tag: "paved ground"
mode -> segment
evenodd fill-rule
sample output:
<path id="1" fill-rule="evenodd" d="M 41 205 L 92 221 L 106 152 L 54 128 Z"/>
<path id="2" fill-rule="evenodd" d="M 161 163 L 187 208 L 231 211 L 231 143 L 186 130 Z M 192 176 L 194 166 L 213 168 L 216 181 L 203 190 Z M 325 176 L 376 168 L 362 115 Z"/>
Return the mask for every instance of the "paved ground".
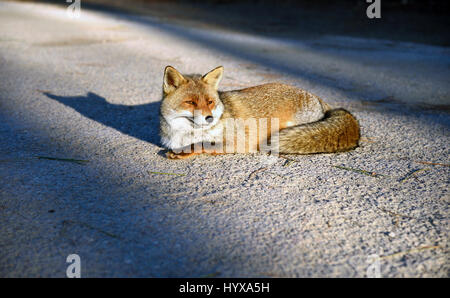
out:
<path id="1" fill-rule="evenodd" d="M 81 19 L 69 19 L 62 8 L 45 5 L 0 3 L 0 277 L 65 277 L 67 255 L 75 253 L 81 256 L 83 277 L 203 277 L 364 277 L 369 264 L 368 257 L 374 253 L 380 255 L 381 275 L 385 277 L 448 277 L 449 158 L 450 52 L 447 48 L 389 41 L 369 40 L 339 36 L 325 36 L 304 41 L 273 39 L 215 29 L 198 29 L 164 23 L 153 18 L 90 12 L 84 8 Z M 361 147 L 348 153 L 325 155 L 275 157 L 258 154 L 251 155 L 203 156 L 191 160 L 171 161 L 164 158 L 158 137 L 158 115 L 163 69 L 169 64 L 186 73 L 204 73 L 218 65 L 225 65 L 225 75 L 220 88 L 229 90 L 272 81 L 289 83 L 311 91 L 335 106 L 342 106 L 354 112 L 362 127 Z M 73 160 L 50 160 L 38 156 Z M 89 161 L 75 163 L 73 159 Z"/>

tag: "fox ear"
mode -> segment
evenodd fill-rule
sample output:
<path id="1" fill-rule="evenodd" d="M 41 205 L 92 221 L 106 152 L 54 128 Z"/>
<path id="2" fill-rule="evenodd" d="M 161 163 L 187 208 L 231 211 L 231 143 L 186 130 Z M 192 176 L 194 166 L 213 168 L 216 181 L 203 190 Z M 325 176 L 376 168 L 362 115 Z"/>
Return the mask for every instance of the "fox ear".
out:
<path id="1" fill-rule="evenodd" d="M 212 70 L 203 76 L 202 79 L 205 83 L 212 86 L 216 89 L 217 89 L 223 74 L 223 70 L 224 70 L 223 66 L 220 66 Z"/>
<path id="2" fill-rule="evenodd" d="M 181 73 L 171 66 L 167 66 L 165 69 L 164 73 L 163 88 L 164 93 L 166 94 L 170 93 L 174 91 L 181 85 L 186 82 L 186 80 L 182 75 Z"/>

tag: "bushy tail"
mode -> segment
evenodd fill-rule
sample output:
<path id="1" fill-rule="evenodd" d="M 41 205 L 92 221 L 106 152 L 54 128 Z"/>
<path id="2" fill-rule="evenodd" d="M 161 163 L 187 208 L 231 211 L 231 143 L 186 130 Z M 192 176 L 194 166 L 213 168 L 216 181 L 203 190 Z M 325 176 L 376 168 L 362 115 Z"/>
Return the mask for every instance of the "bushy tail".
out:
<path id="1" fill-rule="evenodd" d="M 279 132 L 279 152 L 289 154 L 333 153 L 334 152 L 346 151 L 357 147 L 360 135 L 360 129 L 357 121 L 354 116 L 344 109 L 335 109 L 327 111 L 323 119 L 315 122 L 297 126 L 285 128 Z"/>

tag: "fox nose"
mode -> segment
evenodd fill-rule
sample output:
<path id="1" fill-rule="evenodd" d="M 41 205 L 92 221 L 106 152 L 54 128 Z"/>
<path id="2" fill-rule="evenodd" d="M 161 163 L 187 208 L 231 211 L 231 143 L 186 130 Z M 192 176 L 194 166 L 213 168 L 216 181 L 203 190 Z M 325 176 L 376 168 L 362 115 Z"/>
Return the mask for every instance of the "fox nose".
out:
<path id="1" fill-rule="evenodd" d="M 204 119 L 209 123 L 213 122 L 214 118 L 213 117 L 209 115 L 210 116 L 208 116 Z"/>

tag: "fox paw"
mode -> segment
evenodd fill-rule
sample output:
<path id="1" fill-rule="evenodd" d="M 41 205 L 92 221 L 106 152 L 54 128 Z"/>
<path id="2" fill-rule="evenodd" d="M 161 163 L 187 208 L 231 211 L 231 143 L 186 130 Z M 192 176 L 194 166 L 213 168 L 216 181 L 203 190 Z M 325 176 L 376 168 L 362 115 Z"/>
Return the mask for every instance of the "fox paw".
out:
<path id="1" fill-rule="evenodd" d="M 195 154 L 193 153 L 182 153 L 184 152 L 177 154 L 172 151 L 170 151 L 166 153 L 166 157 L 169 159 L 184 159 L 189 157 Z"/>

